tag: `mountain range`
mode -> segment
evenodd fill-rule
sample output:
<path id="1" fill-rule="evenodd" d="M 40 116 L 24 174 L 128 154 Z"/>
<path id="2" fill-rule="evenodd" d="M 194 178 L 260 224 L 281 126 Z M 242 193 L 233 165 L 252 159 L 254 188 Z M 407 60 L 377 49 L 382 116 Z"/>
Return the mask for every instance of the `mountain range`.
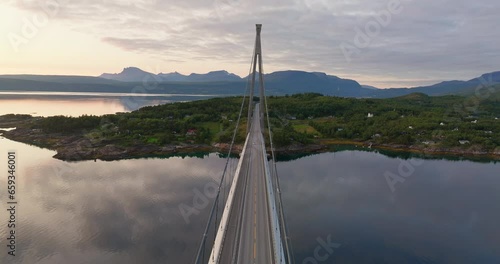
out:
<path id="1" fill-rule="evenodd" d="M 383 98 L 387 98 L 406 95 L 412 93 L 422 93 L 433 96 L 453 94 L 464 95 L 470 95 L 478 92 L 479 88 L 494 86 L 498 90 L 497 84 L 500 84 L 500 71 L 494 72 L 484 74 L 479 77 L 466 81 L 452 80 L 454 81 L 446 81 L 428 86 L 423 86 L 411 88 L 402 88 L 380 89 L 375 93 L 376 97 Z"/>
<path id="2" fill-rule="evenodd" d="M 126 67 L 122 72 L 113 74 L 105 73 L 97 77 L 85 76 L 30 75 L 0 75 L 0 91 L 51 91 L 74 92 L 93 92 L 128 93 L 138 86 L 144 86 L 146 92 L 150 93 L 221 95 L 241 95 L 247 87 L 247 77 L 243 78 L 235 74 L 223 70 L 200 74 L 193 73 L 189 75 L 184 75 L 177 72 L 153 74 L 134 67 Z M 293 70 L 279 71 L 264 75 L 267 95 L 279 95 L 312 92 L 335 96 L 363 98 L 386 98 L 395 97 L 417 92 L 433 96 L 453 94 L 459 94 L 463 95 L 472 94 L 480 87 L 500 84 L 500 71 L 484 74 L 479 77 L 465 81 L 447 81 L 428 86 L 409 88 L 378 89 L 372 86 L 362 85 L 354 80 L 346 79 L 320 72 L 309 72 Z"/>
<path id="3" fill-rule="evenodd" d="M 151 77 L 151 76 L 155 77 L 155 80 L 160 80 L 163 82 L 213 82 L 236 81 L 242 81 L 242 78 L 234 74 L 228 72 L 224 70 L 218 71 L 213 71 L 206 74 L 201 74 L 193 73 L 189 75 L 184 75 L 177 72 L 167 73 L 163 73 L 155 74 L 147 72 L 135 67 L 128 67 L 124 68 L 122 72 L 113 74 L 108 73 L 104 73 L 98 77 L 102 78 L 126 82 L 142 82 L 144 78 Z"/>

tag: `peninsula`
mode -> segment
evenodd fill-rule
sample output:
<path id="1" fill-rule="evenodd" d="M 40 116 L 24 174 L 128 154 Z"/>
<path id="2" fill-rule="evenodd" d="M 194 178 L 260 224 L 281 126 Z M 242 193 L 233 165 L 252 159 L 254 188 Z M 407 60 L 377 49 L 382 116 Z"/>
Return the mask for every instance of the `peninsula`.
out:
<path id="1" fill-rule="evenodd" d="M 485 98 L 450 96 L 432 97 L 418 93 L 390 99 L 360 99 L 333 97 L 312 93 L 268 97 L 273 138 L 278 153 L 309 152 L 326 151 L 330 145 L 343 144 L 361 145 L 372 148 L 381 148 L 437 154 L 470 155 L 480 155 L 500 159 L 500 97 L 497 92 Z M 38 117 L 27 115 L 0 115 L 0 128 L 16 128 L 1 131 L 5 138 L 57 151 L 55 158 L 71 161 L 100 159 L 112 160 L 204 151 L 227 151 L 234 131 L 241 105 L 242 97 L 227 97 L 146 107 L 129 113 L 117 113 L 112 115 L 69 117 L 64 116 Z M 239 124 L 234 152 L 238 153 L 245 137 L 247 119 L 243 118 Z"/>

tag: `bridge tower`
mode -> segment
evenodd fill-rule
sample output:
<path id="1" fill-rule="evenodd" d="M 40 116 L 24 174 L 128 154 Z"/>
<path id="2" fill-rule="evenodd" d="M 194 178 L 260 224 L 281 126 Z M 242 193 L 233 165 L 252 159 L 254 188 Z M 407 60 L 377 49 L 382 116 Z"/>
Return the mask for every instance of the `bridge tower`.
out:
<path id="1" fill-rule="evenodd" d="M 256 36 L 253 60 L 252 78 L 251 81 L 248 112 L 247 129 L 247 135 L 250 131 L 250 128 L 253 111 L 253 104 L 254 92 L 257 70 L 257 64 L 259 68 L 259 88 L 260 86 L 259 93 L 260 95 L 259 100 L 260 104 L 259 105 L 260 109 L 259 114 L 260 112 L 259 120 L 260 118 L 261 127 L 264 128 L 264 115 L 265 111 L 264 106 L 265 108 L 264 100 L 265 96 L 264 92 L 263 67 L 262 57 L 261 34 L 262 24 L 256 24 Z"/>
<path id="2" fill-rule="evenodd" d="M 221 190 L 225 184 L 226 171 L 235 139 L 239 131 L 239 126 L 246 98 L 243 98 L 229 151 L 228 158 L 219 185 L 219 189 L 215 198 L 196 258 L 196 264 L 206 263 L 205 258 L 206 248 L 209 231 L 213 223 L 215 228 L 213 244 L 208 260 L 209 264 L 237 263 L 241 264 L 260 263 L 289 264 L 293 263 L 287 228 L 285 222 L 273 145 L 270 121 L 268 120 L 269 141 L 271 148 L 273 167 L 269 164 L 264 137 L 264 116 L 269 116 L 265 98 L 264 88 L 261 37 L 262 24 L 256 24 L 256 31 L 255 49 L 252 55 L 251 80 L 248 117 L 247 136 L 226 198 L 226 188 L 222 194 Z M 257 71 L 259 75 L 260 101 L 258 105 L 254 107 L 253 100 Z M 222 216 L 218 222 L 219 199 L 224 206 Z"/>

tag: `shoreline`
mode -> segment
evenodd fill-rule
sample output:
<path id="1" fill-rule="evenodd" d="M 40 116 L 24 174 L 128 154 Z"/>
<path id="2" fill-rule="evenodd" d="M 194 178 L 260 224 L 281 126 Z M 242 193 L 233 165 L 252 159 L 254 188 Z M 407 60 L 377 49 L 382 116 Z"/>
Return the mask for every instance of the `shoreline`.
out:
<path id="1" fill-rule="evenodd" d="M 449 149 L 441 148 L 430 148 L 432 147 L 425 148 L 418 146 L 409 146 L 394 144 L 373 144 L 369 147 L 371 142 L 350 141 L 344 140 L 336 140 L 326 139 L 321 141 L 327 141 L 326 145 L 329 146 L 339 145 L 352 146 L 361 146 L 370 149 L 393 151 L 393 152 L 410 153 L 435 156 L 469 157 L 474 158 L 488 158 L 494 160 L 500 160 L 500 148 L 498 148 L 492 152 L 488 152 L 476 150 L 466 150 L 458 148 L 447 148 Z"/>
<path id="2" fill-rule="evenodd" d="M 156 145 L 139 143 L 128 146 L 124 146 L 110 140 L 104 140 L 96 141 L 81 135 L 43 134 L 39 131 L 26 128 L 19 128 L 9 131 L 1 130 L 4 137 L 11 140 L 52 150 L 58 152 L 52 157 L 64 161 L 73 161 L 98 160 L 108 161 L 138 158 L 150 156 L 167 156 L 175 154 L 187 154 L 199 152 L 219 152 L 224 154 L 229 151 L 229 144 L 221 143 L 216 143 L 211 145 L 201 144 L 172 144 L 161 146 Z M 369 149 L 385 150 L 397 152 L 410 153 L 439 156 L 447 156 L 485 158 L 496 160 L 500 160 L 500 148 L 495 149 L 493 152 L 487 152 L 473 146 L 468 149 L 453 148 L 449 149 L 428 147 L 424 148 L 417 146 L 408 146 L 393 144 L 375 144 L 371 142 L 366 142 L 332 139 L 321 139 L 314 143 L 306 145 L 301 145 L 297 144 L 284 147 L 279 147 L 275 149 L 275 155 L 307 154 L 322 153 L 331 151 L 333 146 L 345 145 L 346 146 L 360 146 Z M 240 144 L 234 144 L 232 154 L 240 155 L 243 146 Z M 272 152 L 268 147 L 267 152 Z"/>

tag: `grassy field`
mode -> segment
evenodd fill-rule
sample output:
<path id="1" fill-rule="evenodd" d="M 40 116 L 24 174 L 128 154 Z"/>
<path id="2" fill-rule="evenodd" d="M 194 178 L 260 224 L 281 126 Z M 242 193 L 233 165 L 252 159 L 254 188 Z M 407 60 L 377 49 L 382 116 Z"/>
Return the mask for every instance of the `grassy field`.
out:
<path id="1" fill-rule="evenodd" d="M 320 136 L 321 136 L 321 133 L 320 133 L 314 128 L 308 124 L 310 122 L 307 120 L 295 120 L 291 122 L 292 124 L 293 129 L 298 132 L 315 135 Z"/>
<path id="2" fill-rule="evenodd" d="M 212 134 L 216 135 L 222 132 L 223 132 L 223 127 L 221 123 L 219 122 L 203 122 L 199 124 L 201 127 L 209 129 L 209 130 Z"/>

